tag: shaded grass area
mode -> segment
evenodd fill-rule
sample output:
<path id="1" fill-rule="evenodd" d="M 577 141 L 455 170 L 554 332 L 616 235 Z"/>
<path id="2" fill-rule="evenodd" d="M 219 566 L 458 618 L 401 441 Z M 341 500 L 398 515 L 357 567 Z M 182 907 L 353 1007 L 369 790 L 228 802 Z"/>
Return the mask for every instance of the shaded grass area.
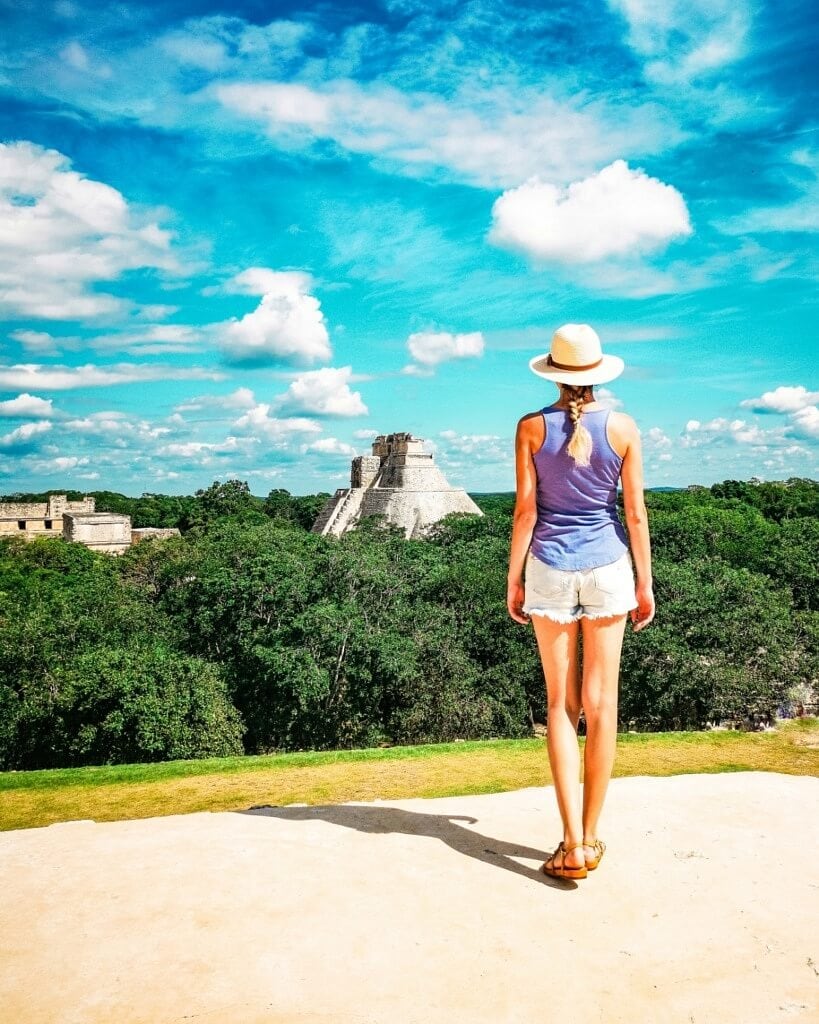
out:
<path id="1" fill-rule="evenodd" d="M 61 821 L 81 819 L 108 821 L 204 811 L 240 810 L 256 805 L 312 804 L 501 792 L 552 783 L 544 739 L 495 740 L 357 750 L 291 753 L 265 756 L 0 774 L 0 830 L 42 826 Z M 758 770 L 819 777 L 819 719 L 802 719 L 763 734 L 732 732 L 625 734 L 619 736 L 614 776 L 652 776 Z"/>

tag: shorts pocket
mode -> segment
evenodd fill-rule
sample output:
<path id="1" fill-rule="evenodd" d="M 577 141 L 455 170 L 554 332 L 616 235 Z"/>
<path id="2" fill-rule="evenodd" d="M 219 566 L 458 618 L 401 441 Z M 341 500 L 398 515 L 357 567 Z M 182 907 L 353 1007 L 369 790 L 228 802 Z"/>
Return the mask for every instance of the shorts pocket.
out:
<path id="1" fill-rule="evenodd" d="M 541 598 L 552 599 L 559 598 L 566 594 L 569 588 L 573 574 L 567 571 L 558 569 L 547 564 L 532 556 L 527 560 L 526 569 L 526 576 L 527 590 Z"/>
<path id="2" fill-rule="evenodd" d="M 624 553 L 617 561 L 593 569 L 593 579 L 595 587 L 600 591 L 611 596 L 616 596 L 627 593 L 632 589 L 634 584 L 631 563 L 628 553 Z"/>

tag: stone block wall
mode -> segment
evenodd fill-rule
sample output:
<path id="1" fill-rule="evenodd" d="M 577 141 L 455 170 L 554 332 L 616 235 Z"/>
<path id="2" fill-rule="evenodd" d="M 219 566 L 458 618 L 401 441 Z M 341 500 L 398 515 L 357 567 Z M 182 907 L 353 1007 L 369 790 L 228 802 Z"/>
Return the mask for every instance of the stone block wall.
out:
<path id="1" fill-rule="evenodd" d="M 66 512 L 63 518 L 63 537 L 67 540 L 81 543 L 93 549 L 115 554 L 121 553 L 131 545 L 132 533 L 130 516 L 110 513 L 87 513 L 83 514 Z"/>

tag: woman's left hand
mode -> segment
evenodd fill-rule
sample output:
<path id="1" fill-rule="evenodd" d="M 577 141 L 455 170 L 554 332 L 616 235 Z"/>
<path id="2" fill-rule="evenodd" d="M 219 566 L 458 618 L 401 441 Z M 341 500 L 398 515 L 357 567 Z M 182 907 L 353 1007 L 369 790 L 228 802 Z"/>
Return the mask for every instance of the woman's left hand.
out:
<path id="1" fill-rule="evenodd" d="M 524 602 L 524 586 L 522 582 L 517 582 L 509 582 L 507 588 L 507 608 L 509 613 L 513 620 L 521 624 L 528 624 L 531 618 L 524 612 L 522 607 Z"/>

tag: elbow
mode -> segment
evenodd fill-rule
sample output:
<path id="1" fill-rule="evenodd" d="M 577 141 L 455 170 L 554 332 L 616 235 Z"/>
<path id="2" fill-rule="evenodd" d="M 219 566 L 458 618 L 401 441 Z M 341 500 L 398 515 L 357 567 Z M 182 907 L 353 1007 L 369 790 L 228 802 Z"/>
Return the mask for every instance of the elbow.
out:
<path id="1" fill-rule="evenodd" d="M 532 529 L 536 523 L 537 517 L 536 510 L 527 508 L 515 509 L 513 520 L 513 526 L 518 529 Z"/>
<path id="2" fill-rule="evenodd" d="M 647 508 L 643 505 L 639 507 L 627 509 L 625 515 L 627 526 L 638 528 L 648 524 Z"/>

